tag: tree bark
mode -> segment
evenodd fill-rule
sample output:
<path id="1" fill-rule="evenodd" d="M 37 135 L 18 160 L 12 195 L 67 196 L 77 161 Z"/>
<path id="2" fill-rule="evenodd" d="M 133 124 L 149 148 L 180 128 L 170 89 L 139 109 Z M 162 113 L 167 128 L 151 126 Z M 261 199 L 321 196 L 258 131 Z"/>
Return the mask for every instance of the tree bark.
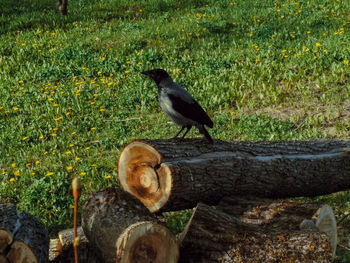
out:
<path id="1" fill-rule="evenodd" d="M 166 262 L 177 262 L 178 258 L 178 247 L 175 236 L 164 226 L 156 223 L 156 219 L 141 202 L 127 192 L 110 188 L 98 191 L 94 194 L 84 203 L 82 213 L 82 227 L 86 236 L 91 244 L 100 250 L 104 262 L 137 262 L 141 263 L 146 262 L 153 262 L 157 263 Z"/>
<path id="2" fill-rule="evenodd" d="M 57 0 L 57 7 L 59 11 L 62 15 L 67 15 L 67 12 L 68 0 Z"/>
<path id="3" fill-rule="evenodd" d="M 26 259 L 29 262 L 38 262 L 43 263 L 48 262 L 49 239 L 47 231 L 39 221 L 33 216 L 25 212 L 19 213 L 17 210 L 15 205 L 11 204 L 0 204 L 0 228 L 4 229 L 11 235 L 13 240 L 4 247 L 3 251 L 10 262 L 25 262 Z"/>
<path id="4" fill-rule="evenodd" d="M 160 212 L 192 208 L 200 201 L 210 205 L 216 205 L 222 197 L 234 195 L 250 195 L 273 198 L 279 198 L 305 196 L 316 196 L 344 190 L 350 189 L 350 141 L 300 141 L 278 142 L 228 142 L 215 140 L 212 145 L 200 139 L 170 140 L 153 140 L 135 141 L 125 146 L 121 152 L 118 163 L 119 179 L 122 188 L 140 199 L 151 212 Z"/>
<path id="5" fill-rule="evenodd" d="M 294 226 L 294 229 L 286 229 L 285 225 L 271 224 L 268 227 L 255 224 L 245 223 L 239 219 L 199 202 L 186 228 L 180 237 L 181 243 L 180 253 L 181 257 L 179 262 L 243 262 L 247 263 L 252 262 L 332 262 L 332 250 L 329 238 L 326 234 L 321 232 L 316 228 L 298 229 L 298 226 Z"/>
<path id="6" fill-rule="evenodd" d="M 55 254 L 50 262 L 53 263 L 75 263 L 74 250 L 74 238 L 73 229 L 67 229 L 59 232 L 58 235 L 58 240 L 55 246 L 56 248 Z M 98 263 L 102 263 L 101 255 L 99 254 L 97 249 L 92 246 L 88 241 L 83 231 L 82 227 L 77 227 L 77 233 L 79 238 L 78 253 L 78 261 L 81 262 Z"/>

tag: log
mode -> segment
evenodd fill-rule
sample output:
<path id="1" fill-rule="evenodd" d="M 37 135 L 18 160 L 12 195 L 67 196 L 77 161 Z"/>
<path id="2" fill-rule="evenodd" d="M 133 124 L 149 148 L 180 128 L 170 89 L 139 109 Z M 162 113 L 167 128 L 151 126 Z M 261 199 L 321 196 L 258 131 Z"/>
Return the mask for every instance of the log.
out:
<path id="1" fill-rule="evenodd" d="M 241 222 L 249 224 L 257 225 L 261 228 L 271 229 L 270 228 L 293 231 L 300 229 L 301 230 L 317 230 L 326 233 L 330 239 L 330 243 L 332 250 L 332 255 L 334 259 L 337 243 L 337 231 L 336 220 L 332 208 L 328 205 L 317 202 L 305 202 L 293 200 L 274 200 L 263 198 L 257 198 L 252 196 L 244 197 L 237 197 L 224 197 L 215 208 L 237 218 Z"/>
<path id="2" fill-rule="evenodd" d="M 241 222 L 241 220 L 204 204 L 199 203 L 184 231 L 180 236 L 181 245 L 180 250 L 181 257 L 179 262 L 268 262 L 332 262 L 332 250 L 329 238 L 326 234 L 316 229 L 298 229 L 298 225 L 293 229 L 284 229 L 283 225 L 270 224 L 270 227 L 261 227 L 260 225 Z"/>
<path id="3" fill-rule="evenodd" d="M 164 226 L 157 223 L 156 218 L 140 201 L 128 193 L 117 189 L 108 188 L 103 190 L 98 191 L 87 199 L 83 206 L 82 215 L 82 227 L 85 234 L 91 244 L 100 251 L 104 262 L 137 262 L 141 263 L 146 262 L 153 262 L 157 263 L 166 262 L 177 262 L 178 258 L 178 245 L 176 241 L 176 237 Z"/>
<path id="4" fill-rule="evenodd" d="M 55 248 L 54 254 L 50 262 L 53 263 L 75 263 L 74 248 L 74 236 L 73 229 L 69 229 L 63 230 L 58 233 L 58 238 L 57 242 L 54 242 L 53 245 Z M 78 250 L 78 258 L 79 262 L 99 263 L 103 263 L 101 256 L 98 252 L 98 250 L 91 245 L 88 241 L 85 235 L 81 226 L 77 228 L 77 232 L 79 239 L 79 244 L 77 248 Z"/>
<path id="5" fill-rule="evenodd" d="M 216 140 L 210 144 L 201 139 L 172 139 L 170 140 L 136 140 L 127 145 L 122 149 L 118 162 L 118 176 L 121 187 L 135 196 L 147 206 L 151 212 L 161 212 L 193 208 L 199 201 L 214 206 L 225 196 L 238 195 L 251 195 L 272 198 L 282 198 L 304 196 L 316 196 L 344 190 L 350 189 L 350 141 L 299 141 L 277 142 L 231 142 Z"/>
<path id="6" fill-rule="evenodd" d="M 12 234 L 4 228 L 0 228 L 0 254 L 4 252 L 8 246 L 12 243 L 13 239 Z"/>
<path id="7" fill-rule="evenodd" d="M 14 204 L 0 204 L 0 228 L 5 230 L 10 233 L 13 239 L 11 244 L 5 248 L 3 252 L 11 263 L 14 262 L 38 262 L 43 263 L 48 262 L 49 241 L 48 232 L 38 220 L 33 216 L 24 211 L 23 213 L 18 212 Z"/>

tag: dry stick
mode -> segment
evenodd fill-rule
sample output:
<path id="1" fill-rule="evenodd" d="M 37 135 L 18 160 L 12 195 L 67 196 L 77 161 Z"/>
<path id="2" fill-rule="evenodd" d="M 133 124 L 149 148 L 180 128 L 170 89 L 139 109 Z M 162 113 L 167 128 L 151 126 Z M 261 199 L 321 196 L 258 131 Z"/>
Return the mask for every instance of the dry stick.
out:
<path id="1" fill-rule="evenodd" d="M 80 181 L 78 177 L 75 177 L 72 181 L 72 189 L 74 200 L 74 210 L 73 227 L 74 237 L 74 241 L 73 245 L 74 249 L 75 263 L 78 263 L 78 253 L 77 248 L 79 244 L 79 238 L 77 232 L 77 210 L 78 202 L 80 194 Z"/>

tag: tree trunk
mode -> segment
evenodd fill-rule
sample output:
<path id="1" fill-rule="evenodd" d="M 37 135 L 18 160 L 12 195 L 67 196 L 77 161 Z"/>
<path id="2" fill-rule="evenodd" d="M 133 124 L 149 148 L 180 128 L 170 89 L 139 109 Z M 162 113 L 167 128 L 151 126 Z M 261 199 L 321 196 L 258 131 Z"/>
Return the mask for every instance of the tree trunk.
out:
<path id="1" fill-rule="evenodd" d="M 175 236 L 164 226 L 156 223 L 156 219 L 140 201 L 126 192 L 110 188 L 96 192 L 84 204 L 82 214 L 82 225 L 84 232 L 90 243 L 101 251 L 104 262 L 137 262 L 141 263 L 146 262 L 153 262 L 157 263 L 166 262 L 177 262 L 178 258 L 178 247 Z"/>
<path id="2" fill-rule="evenodd" d="M 236 195 L 250 195 L 273 198 L 278 198 L 304 196 L 315 196 L 350 189 L 350 142 L 344 141 L 301 141 L 279 142 L 228 142 L 216 140 L 210 144 L 201 139 L 187 139 L 183 140 L 174 139 L 170 140 L 155 140 L 135 141 L 129 144 L 121 151 L 118 163 L 119 174 L 119 180 L 123 189 L 131 193 L 143 202 L 151 212 L 162 211 L 168 211 L 192 208 L 200 201 L 210 205 L 217 204 L 222 197 Z"/>
<path id="3" fill-rule="evenodd" d="M 57 7 L 59 11 L 62 15 L 67 15 L 67 12 L 68 0 L 57 0 Z"/>
<path id="4" fill-rule="evenodd" d="M 252 262 L 332 262 L 332 250 L 329 238 L 326 234 L 321 232 L 315 227 L 310 227 L 299 229 L 299 224 L 291 229 L 285 228 L 286 224 L 278 225 L 278 214 L 274 215 L 276 218 L 276 223 L 263 226 L 256 224 L 244 223 L 239 219 L 230 215 L 201 203 L 199 203 L 184 231 L 180 236 L 181 244 L 180 253 L 181 257 L 179 262 L 243 262 L 247 263 Z"/>
<path id="5" fill-rule="evenodd" d="M 0 204 L 0 229 L 2 229 L 0 236 L 5 237 L 5 242 L 0 241 L 1 251 L 11 263 L 16 262 L 38 262 L 43 263 L 48 262 L 49 239 L 47 231 L 39 221 L 33 216 L 25 212 L 19 213 L 17 210 L 15 205 L 11 204 Z"/>

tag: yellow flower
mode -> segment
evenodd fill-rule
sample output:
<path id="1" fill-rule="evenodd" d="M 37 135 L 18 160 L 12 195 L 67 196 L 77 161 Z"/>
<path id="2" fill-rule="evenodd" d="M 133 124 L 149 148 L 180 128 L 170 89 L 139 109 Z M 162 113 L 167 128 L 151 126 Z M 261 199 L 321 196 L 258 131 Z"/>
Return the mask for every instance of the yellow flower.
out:
<path id="1" fill-rule="evenodd" d="M 305 33 L 310 34 L 312 32 L 309 30 Z"/>
<path id="2" fill-rule="evenodd" d="M 75 157 L 75 161 L 77 162 L 81 160 L 80 159 L 79 157 Z"/>
<path id="3" fill-rule="evenodd" d="M 35 163 L 35 165 L 39 165 L 40 164 L 40 160 L 36 160 Z"/>
<path id="4" fill-rule="evenodd" d="M 14 171 L 14 175 L 17 176 L 19 176 L 20 173 L 19 170 L 15 170 L 17 171 Z"/>
<path id="5" fill-rule="evenodd" d="M 45 177 L 49 177 L 53 175 L 55 173 L 51 172 L 47 172 L 49 173 L 45 174 Z"/>
<path id="6" fill-rule="evenodd" d="M 139 9 L 139 12 L 142 13 L 143 11 L 143 9 Z"/>
<path id="7" fill-rule="evenodd" d="M 81 177 L 82 176 L 85 176 L 86 174 L 86 172 L 80 172 Z"/>
<path id="8" fill-rule="evenodd" d="M 106 175 L 105 178 L 106 179 L 108 180 L 111 179 L 111 175 Z"/>
<path id="9" fill-rule="evenodd" d="M 316 47 L 321 47 L 323 45 L 321 43 L 317 42 L 315 44 Z"/>
<path id="10" fill-rule="evenodd" d="M 30 167 L 32 164 L 30 163 L 26 163 L 26 167 Z"/>
<path id="11" fill-rule="evenodd" d="M 67 151 L 66 150 L 65 155 L 69 155 L 73 152 L 70 151 Z"/>
<path id="12" fill-rule="evenodd" d="M 15 181 L 15 178 L 9 178 L 11 179 L 8 181 L 13 182 Z"/>
<path id="13" fill-rule="evenodd" d="M 56 121 L 62 120 L 62 116 L 58 117 L 53 119 L 55 120 Z"/>
<path id="14" fill-rule="evenodd" d="M 91 127 L 90 129 L 91 131 L 95 131 L 96 129 L 96 127 Z"/>
<path id="15" fill-rule="evenodd" d="M 13 108 L 14 111 L 18 111 L 19 108 L 16 106 L 14 107 Z"/>
<path id="16" fill-rule="evenodd" d="M 52 137 L 56 137 L 58 135 L 56 133 L 52 133 L 50 134 Z"/>
<path id="17" fill-rule="evenodd" d="M 101 60 L 104 61 L 105 61 L 106 58 L 105 57 L 101 57 Z"/>
<path id="18" fill-rule="evenodd" d="M 91 164 L 92 169 L 93 168 L 97 168 L 97 164 Z"/>
<path id="19" fill-rule="evenodd" d="M 70 171 L 74 168 L 71 166 L 67 166 L 66 169 L 68 171 Z"/>
<path id="20" fill-rule="evenodd" d="M 11 166 L 12 168 L 16 168 L 16 163 L 12 163 Z"/>
<path id="21" fill-rule="evenodd" d="M 343 62 L 344 65 L 346 65 L 350 62 L 349 61 L 348 59 L 344 59 Z"/>
<path id="22" fill-rule="evenodd" d="M 69 147 L 74 147 L 74 144 L 70 143 L 72 144 L 69 144 Z"/>
<path id="23" fill-rule="evenodd" d="M 24 141 L 26 141 L 29 137 L 26 136 L 21 139 Z"/>
<path id="24" fill-rule="evenodd" d="M 44 138 L 44 136 L 42 134 L 40 137 L 39 135 L 39 140 L 43 140 Z"/>

